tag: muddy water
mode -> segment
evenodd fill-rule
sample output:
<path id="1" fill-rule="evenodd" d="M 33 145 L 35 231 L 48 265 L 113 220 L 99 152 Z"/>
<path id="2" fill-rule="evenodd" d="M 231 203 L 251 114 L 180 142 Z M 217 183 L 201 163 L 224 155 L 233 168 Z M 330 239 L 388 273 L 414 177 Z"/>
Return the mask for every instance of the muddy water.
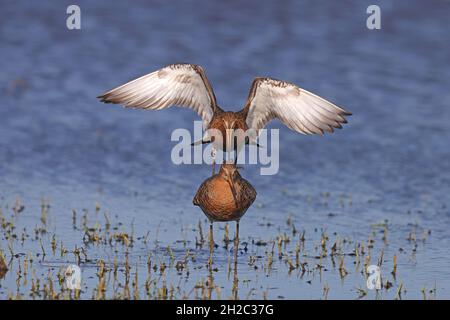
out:
<path id="1" fill-rule="evenodd" d="M 55 1 L 32 3 L 21 1 L 2 4 L 0 78 L 0 205 L 3 221 L 0 246 L 10 269 L 0 281 L 0 297 L 31 298 L 32 283 L 41 282 L 33 297 L 44 298 L 43 284 L 52 278 L 56 293 L 63 297 L 56 275 L 68 265 L 78 262 L 82 269 L 82 298 L 97 297 L 99 260 L 104 260 L 107 270 L 106 298 L 126 297 L 126 261 L 128 256 L 130 296 L 137 269 L 139 298 L 161 298 L 161 288 L 174 286 L 172 297 L 305 298 L 355 299 L 367 292 L 362 298 L 399 298 L 450 298 L 449 213 L 450 154 L 448 61 L 449 55 L 447 13 L 450 7 L 445 1 L 394 3 L 381 0 L 382 30 L 370 32 L 365 26 L 367 1 L 356 1 L 343 4 L 292 1 L 284 5 L 228 2 L 212 6 L 184 1 L 178 4 L 135 2 L 78 2 L 82 10 L 82 31 L 68 31 L 65 27 L 65 5 Z M 103 91 L 166 64 L 180 61 L 204 65 L 221 106 L 234 111 L 241 107 L 254 76 L 265 75 L 288 80 L 340 104 L 355 114 L 343 131 L 324 137 L 304 137 L 274 123 L 269 127 L 280 128 L 280 172 L 274 176 L 259 176 L 259 166 L 245 166 L 242 175 L 252 182 L 259 194 L 255 204 L 241 221 L 241 240 L 235 274 L 232 247 L 224 248 L 224 224 L 216 224 L 213 271 L 208 270 L 208 245 L 198 246 L 200 220 L 206 238 L 207 224 L 202 212 L 191 203 L 198 185 L 211 173 L 208 165 L 175 166 L 170 159 L 172 129 L 185 128 L 192 130 L 196 115 L 188 110 L 173 109 L 157 112 L 130 110 L 98 103 L 94 97 Z M 387 281 L 393 286 L 378 292 L 367 290 L 364 263 L 376 264 L 380 259 L 383 284 Z M 210 296 L 202 286 L 212 275 L 214 286 Z M 395 255 L 398 263 L 395 277 L 391 274 Z M 33 259 L 25 276 L 23 261 Z M 114 259 L 118 266 L 118 279 L 114 282 Z M 188 261 L 183 269 L 177 270 L 177 261 Z M 50 207 L 41 214 L 43 198 Z M 122 241 L 123 233 L 133 242 Z M 86 255 L 75 253 L 82 247 Z M 230 224 L 230 238 L 235 225 Z M 57 244 L 53 255 L 52 241 Z"/>

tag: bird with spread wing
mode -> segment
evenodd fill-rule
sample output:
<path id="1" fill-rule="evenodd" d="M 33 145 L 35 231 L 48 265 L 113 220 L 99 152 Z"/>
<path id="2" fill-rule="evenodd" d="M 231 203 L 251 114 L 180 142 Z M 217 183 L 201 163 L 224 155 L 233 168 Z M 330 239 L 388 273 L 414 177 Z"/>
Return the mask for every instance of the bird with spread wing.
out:
<path id="1" fill-rule="evenodd" d="M 156 110 L 177 106 L 193 109 L 202 119 L 206 132 L 202 140 L 194 143 L 213 143 L 213 153 L 220 149 L 226 152 L 235 151 L 235 162 L 237 158 L 237 153 L 244 144 L 256 144 L 256 139 L 260 130 L 272 119 L 277 119 L 294 131 L 304 134 L 323 134 L 327 132 L 332 133 L 335 128 L 342 128 L 342 124 L 347 123 L 346 117 L 352 114 L 322 98 L 289 82 L 263 77 L 258 77 L 254 79 L 247 99 L 243 109 L 237 112 L 228 112 L 223 110 L 218 106 L 213 89 L 202 67 L 192 64 L 172 64 L 124 84 L 103 94 L 98 97 L 102 102 L 120 104 L 126 107 Z M 213 174 L 216 169 L 213 163 Z"/>

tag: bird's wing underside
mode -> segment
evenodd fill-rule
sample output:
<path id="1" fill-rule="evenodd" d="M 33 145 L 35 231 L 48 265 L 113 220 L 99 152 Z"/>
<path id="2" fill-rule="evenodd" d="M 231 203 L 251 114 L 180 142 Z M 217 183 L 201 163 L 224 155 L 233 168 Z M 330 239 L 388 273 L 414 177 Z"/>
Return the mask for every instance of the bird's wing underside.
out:
<path id="1" fill-rule="evenodd" d="M 172 64 L 161 69 L 131 81 L 122 85 L 103 94 L 98 97 L 102 102 L 120 104 L 126 107 L 157 110 L 163 109 L 175 105 L 192 109 L 198 113 L 203 120 L 204 124 L 207 125 L 213 117 L 214 110 L 216 107 L 216 99 L 212 88 L 203 70 L 200 66 L 189 64 Z"/>
<path id="2" fill-rule="evenodd" d="M 287 82 L 268 78 L 256 78 L 253 82 L 244 109 L 247 114 L 246 121 L 248 127 L 258 132 L 271 120 L 277 118 L 283 122 L 286 126 L 295 131 L 304 134 L 322 134 L 326 131 L 332 133 L 334 128 L 342 128 L 342 124 L 348 122 L 344 117 L 352 114 L 328 101 L 314 94 Z"/>

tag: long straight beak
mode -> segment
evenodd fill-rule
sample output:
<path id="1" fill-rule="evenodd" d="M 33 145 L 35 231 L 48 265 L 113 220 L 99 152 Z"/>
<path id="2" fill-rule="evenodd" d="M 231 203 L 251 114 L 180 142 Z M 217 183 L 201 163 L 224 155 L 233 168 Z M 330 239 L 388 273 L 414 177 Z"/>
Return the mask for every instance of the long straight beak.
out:
<path id="1" fill-rule="evenodd" d="M 248 144 L 250 145 L 254 145 L 259 148 L 263 148 L 265 147 L 261 145 L 255 141 L 250 140 Z"/>
<path id="2" fill-rule="evenodd" d="M 192 143 L 191 142 L 191 146 L 195 146 L 203 144 L 206 144 L 211 142 L 211 140 L 208 140 L 206 141 L 202 139 L 196 141 Z"/>
<path id="3" fill-rule="evenodd" d="M 226 151 L 229 152 L 233 151 L 235 149 L 233 145 L 234 143 L 233 135 L 234 131 L 233 129 L 226 129 Z"/>

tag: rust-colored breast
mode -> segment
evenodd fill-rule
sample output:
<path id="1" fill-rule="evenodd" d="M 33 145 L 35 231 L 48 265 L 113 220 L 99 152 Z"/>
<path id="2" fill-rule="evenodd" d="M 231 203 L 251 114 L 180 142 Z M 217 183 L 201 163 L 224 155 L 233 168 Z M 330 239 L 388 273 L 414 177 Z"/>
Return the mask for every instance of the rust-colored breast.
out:
<path id="1" fill-rule="evenodd" d="M 234 186 L 235 194 L 234 196 L 229 182 L 218 174 L 203 182 L 193 200 L 194 205 L 199 206 L 208 218 L 214 221 L 230 221 L 239 220 L 245 213 L 254 201 L 256 197 L 256 192 L 251 184 L 240 176 L 234 180 Z"/>

